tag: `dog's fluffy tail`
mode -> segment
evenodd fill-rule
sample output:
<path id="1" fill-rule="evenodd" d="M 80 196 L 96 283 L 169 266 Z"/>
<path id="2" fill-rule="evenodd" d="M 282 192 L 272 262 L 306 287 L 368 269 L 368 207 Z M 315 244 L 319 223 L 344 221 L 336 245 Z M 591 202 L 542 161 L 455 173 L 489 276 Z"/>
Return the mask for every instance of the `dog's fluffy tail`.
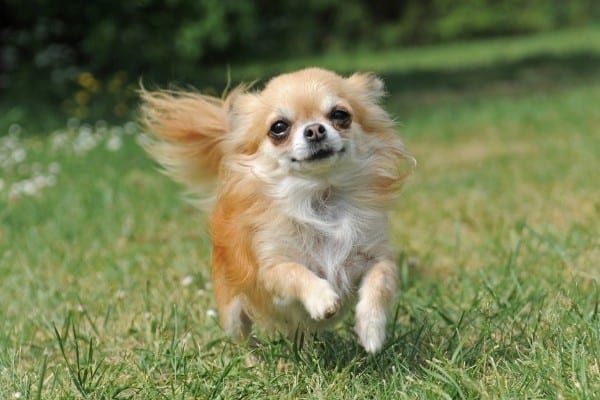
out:
<path id="1" fill-rule="evenodd" d="M 167 91 L 147 91 L 142 88 L 140 92 L 142 102 L 141 109 L 141 123 L 150 136 L 144 138 L 142 145 L 163 167 L 166 173 L 175 180 L 185 185 L 194 192 L 217 176 L 223 155 L 222 144 L 229 129 L 225 107 L 226 100 L 191 92 Z"/>

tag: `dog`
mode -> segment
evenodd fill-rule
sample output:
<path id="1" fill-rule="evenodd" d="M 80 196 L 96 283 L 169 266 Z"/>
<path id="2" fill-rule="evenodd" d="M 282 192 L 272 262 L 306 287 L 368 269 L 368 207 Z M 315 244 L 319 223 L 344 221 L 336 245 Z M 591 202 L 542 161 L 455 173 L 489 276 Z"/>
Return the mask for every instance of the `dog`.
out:
<path id="1" fill-rule="evenodd" d="M 385 90 L 383 82 L 373 74 L 357 73 L 347 77 L 320 68 L 308 68 L 274 77 L 260 92 L 242 84 L 220 99 L 187 91 L 141 91 L 141 120 L 146 132 L 151 134 L 144 147 L 174 180 L 184 184 L 191 191 L 206 197 L 206 183 L 216 180 L 210 219 L 212 242 L 212 279 L 221 326 L 228 335 L 239 341 L 249 337 L 253 322 L 269 330 L 288 333 L 315 332 L 332 326 L 354 307 L 355 331 L 362 347 L 369 353 L 379 352 L 384 344 L 388 306 L 393 302 L 397 286 L 397 268 L 389 238 L 388 213 L 404 180 L 416 163 L 397 135 L 393 121 L 379 104 Z"/>

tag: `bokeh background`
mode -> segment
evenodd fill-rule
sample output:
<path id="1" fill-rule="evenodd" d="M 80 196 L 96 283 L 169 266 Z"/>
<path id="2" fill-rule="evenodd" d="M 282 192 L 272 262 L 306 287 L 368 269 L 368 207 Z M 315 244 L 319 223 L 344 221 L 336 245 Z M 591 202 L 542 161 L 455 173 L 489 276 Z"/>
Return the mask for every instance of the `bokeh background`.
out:
<path id="1" fill-rule="evenodd" d="M 424 0 L 392 1 L 290 0 L 245 2 L 229 0 L 3 0 L 0 7 L 0 399 L 390 399 L 595 399 L 600 389 L 600 0 Z M 384 78 L 388 93 L 383 105 L 397 121 L 397 130 L 419 163 L 390 213 L 390 239 L 396 251 L 401 287 L 391 310 L 386 345 L 380 356 L 367 356 L 357 343 L 351 317 L 310 344 L 256 331 L 264 345 L 256 348 L 230 343 L 218 325 L 210 276 L 211 245 L 205 215 L 181 198 L 183 189 L 162 174 L 138 143 L 144 134 L 136 122 L 140 81 L 148 88 L 194 88 L 215 96 L 241 81 L 263 83 L 273 75 L 308 66 L 323 66 L 344 74 L 370 70 Z"/>
<path id="2" fill-rule="evenodd" d="M 310 62 L 319 64 L 318 58 L 304 61 L 306 57 L 388 50 L 479 38 L 521 35 L 567 28 L 583 28 L 600 19 L 600 2 L 593 0 L 497 0 L 426 0 L 385 1 L 381 0 L 294 0 L 268 1 L 174 0 L 96 1 L 6 0 L 0 4 L 0 105 L 4 111 L 4 125 L 17 122 L 25 126 L 63 123 L 66 115 L 83 120 L 104 120 L 120 122 L 130 117 L 136 105 L 135 90 L 140 79 L 150 85 L 183 84 L 221 93 L 228 80 L 257 80 Z M 351 70 L 355 66 L 347 63 L 336 68 Z M 239 68 L 250 63 L 256 68 Z"/>

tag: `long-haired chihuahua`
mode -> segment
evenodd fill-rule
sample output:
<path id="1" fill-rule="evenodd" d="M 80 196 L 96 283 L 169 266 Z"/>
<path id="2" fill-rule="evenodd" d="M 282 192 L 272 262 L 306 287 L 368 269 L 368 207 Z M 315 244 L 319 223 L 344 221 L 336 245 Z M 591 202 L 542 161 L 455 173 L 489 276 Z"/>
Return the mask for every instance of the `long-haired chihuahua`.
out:
<path id="1" fill-rule="evenodd" d="M 241 85 L 221 99 L 191 92 L 142 90 L 142 123 L 153 136 L 144 146 L 173 179 L 184 184 L 192 191 L 203 195 L 208 181 L 216 181 L 210 221 L 212 240 L 212 277 L 221 326 L 232 338 L 241 339 L 250 335 L 252 323 L 283 332 L 317 331 L 336 323 L 353 307 L 355 312 L 355 331 L 362 346 L 369 352 L 378 352 L 384 343 L 388 307 L 393 300 L 397 284 L 397 270 L 388 230 L 388 212 L 404 179 L 415 163 L 398 137 L 392 120 L 379 103 L 384 93 L 383 81 L 371 74 L 358 73 L 345 78 L 324 69 L 310 68 L 274 77 L 260 92 Z"/>

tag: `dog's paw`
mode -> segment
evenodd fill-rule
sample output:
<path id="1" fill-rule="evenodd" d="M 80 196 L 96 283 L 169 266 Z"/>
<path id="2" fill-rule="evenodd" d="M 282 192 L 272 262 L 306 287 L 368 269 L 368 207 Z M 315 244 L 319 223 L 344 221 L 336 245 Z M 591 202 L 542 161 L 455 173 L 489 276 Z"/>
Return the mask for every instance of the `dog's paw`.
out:
<path id="1" fill-rule="evenodd" d="M 385 311 L 372 308 L 360 301 L 356 310 L 356 318 L 355 331 L 358 337 L 360 343 L 365 350 L 370 353 L 375 353 L 379 351 L 383 345 L 385 338 L 386 332 L 385 332 L 387 316 Z"/>
<path id="2" fill-rule="evenodd" d="M 310 316 L 314 320 L 319 321 L 331 318 L 338 312 L 341 306 L 341 300 L 337 294 L 326 280 L 320 279 L 317 284 L 313 285 L 304 300 L 304 305 Z"/>

